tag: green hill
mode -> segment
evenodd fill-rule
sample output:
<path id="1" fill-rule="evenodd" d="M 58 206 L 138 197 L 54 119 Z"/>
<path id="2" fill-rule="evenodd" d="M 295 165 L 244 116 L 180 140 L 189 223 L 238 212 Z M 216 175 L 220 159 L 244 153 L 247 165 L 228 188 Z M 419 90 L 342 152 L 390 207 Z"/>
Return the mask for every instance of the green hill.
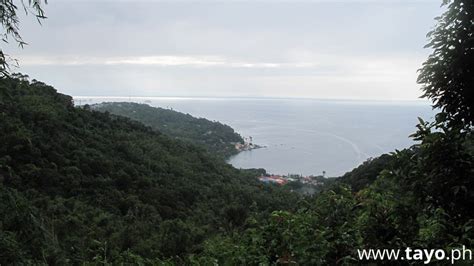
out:
<path id="1" fill-rule="evenodd" d="M 239 152 L 235 147 L 235 143 L 243 143 L 244 141 L 240 135 L 227 125 L 201 118 L 196 118 L 190 115 L 167 109 L 152 107 L 146 104 L 124 102 L 118 103 L 104 103 L 92 105 L 91 109 L 103 112 L 108 112 L 112 114 L 130 118 L 130 119 L 138 121 L 171 137 L 176 139 L 185 140 L 204 147 L 210 152 L 219 156 L 226 158 Z"/>
<path id="2" fill-rule="evenodd" d="M 217 159 L 198 146 L 169 137 L 130 119 L 75 107 L 70 96 L 57 93 L 55 89 L 43 83 L 34 80 L 30 82 L 21 77 L 0 79 L 0 192 L 0 264 L 80 264 L 84 262 L 106 263 L 139 262 L 149 258 L 155 264 L 161 259 L 181 257 L 202 251 L 204 241 L 214 235 L 239 228 L 252 212 L 265 213 L 277 209 L 288 209 L 294 204 L 296 195 L 271 187 L 260 185 L 255 177 L 263 171 L 240 171 Z"/>
<path id="3" fill-rule="evenodd" d="M 374 182 L 384 169 L 389 169 L 391 165 L 395 160 L 394 156 L 388 154 L 384 154 L 375 158 L 371 158 L 367 160 L 357 167 L 350 171 L 346 173 L 336 180 L 349 185 L 355 191 L 363 190 L 362 189 L 367 187 Z"/>

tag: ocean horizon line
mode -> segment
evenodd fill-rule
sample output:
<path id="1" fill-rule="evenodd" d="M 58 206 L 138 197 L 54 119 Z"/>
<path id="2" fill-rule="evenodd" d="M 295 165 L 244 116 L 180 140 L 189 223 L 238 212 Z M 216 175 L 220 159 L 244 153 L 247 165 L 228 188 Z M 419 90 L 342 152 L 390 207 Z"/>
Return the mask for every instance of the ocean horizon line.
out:
<path id="1" fill-rule="evenodd" d="M 74 95 L 72 99 L 119 99 L 130 100 L 132 99 L 136 100 L 140 99 L 175 100 L 292 100 L 311 101 L 334 102 L 342 102 L 365 103 L 390 103 L 423 104 L 430 104 L 430 101 L 425 99 L 371 99 L 349 98 L 326 98 L 304 97 L 277 97 L 255 96 L 106 96 L 84 95 Z"/>

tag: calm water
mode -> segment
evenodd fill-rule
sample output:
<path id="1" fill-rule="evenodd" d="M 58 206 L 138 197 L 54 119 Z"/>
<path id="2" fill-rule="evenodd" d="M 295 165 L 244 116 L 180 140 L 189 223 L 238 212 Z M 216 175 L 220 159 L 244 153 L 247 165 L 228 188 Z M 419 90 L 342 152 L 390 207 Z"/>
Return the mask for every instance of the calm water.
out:
<path id="1" fill-rule="evenodd" d="M 122 98 L 110 97 L 75 97 L 76 104 L 88 104 L 106 101 L 132 101 L 167 108 L 227 124 L 244 136 L 252 136 L 254 143 L 266 146 L 266 148 L 243 152 L 231 158 L 229 162 L 237 168 L 265 168 L 269 173 L 280 174 L 290 173 L 308 175 L 326 172 L 328 176 L 338 176 L 352 169 L 370 157 L 374 157 L 394 150 L 408 147 L 414 143 L 407 136 L 414 132 L 418 116 L 428 119 L 433 117 L 433 112 L 428 103 L 412 102 L 378 102 L 282 99 L 191 98 L 148 98 L 126 97 Z"/>

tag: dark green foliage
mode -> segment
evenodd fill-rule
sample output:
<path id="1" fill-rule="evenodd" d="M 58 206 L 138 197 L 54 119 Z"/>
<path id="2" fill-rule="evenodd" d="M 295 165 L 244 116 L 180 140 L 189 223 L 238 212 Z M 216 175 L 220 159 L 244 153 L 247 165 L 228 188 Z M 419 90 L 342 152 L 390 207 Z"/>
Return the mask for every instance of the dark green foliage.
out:
<path id="1" fill-rule="evenodd" d="M 447 11 L 441 16 L 437 18 L 438 24 L 436 28 L 427 35 L 431 41 L 425 46 L 433 49 L 432 53 L 423 65 L 418 80 L 423 86 L 424 96 L 430 99 L 434 102 L 434 106 L 442 109 L 446 114 L 451 123 L 455 123 L 467 127 L 474 125 L 474 1 L 470 0 L 443 1 L 449 4 Z"/>
<path id="2" fill-rule="evenodd" d="M 363 190 L 362 194 L 354 195 L 348 187 L 338 186 L 333 190 L 325 191 L 313 198 L 309 198 L 304 202 L 300 202 L 300 209 L 296 212 L 280 211 L 275 212 L 267 219 L 249 219 L 247 229 L 242 233 L 212 239 L 206 242 L 205 250 L 203 256 L 217 259 L 220 264 L 229 265 L 242 264 L 249 265 L 282 263 L 309 265 L 351 264 L 357 261 L 357 248 L 386 247 L 396 248 L 403 247 L 404 242 L 400 242 L 399 237 L 409 235 L 414 232 L 416 238 L 416 219 L 401 216 L 399 211 L 403 209 L 409 215 L 416 217 L 417 213 L 413 213 L 414 206 L 409 204 L 410 196 L 403 194 L 393 181 L 386 180 L 386 184 L 382 184 L 378 181 L 368 189 Z M 394 193 L 393 188 L 399 191 Z"/>
<path id="3" fill-rule="evenodd" d="M 398 166 L 382 172 L 377 179 L 365 188 L 354 194 L 348 187 L 336 183 L 331 189 L 300 202 L 298 211 L 275 211 L 270 217 L 254 214 L 248 219 L 243 231 L 210 239 L 206 242 L 204 251 L 201 256 L 209 261 L 216 260 L 219 264 L 228 265 L 282 264 L 320 265 L 368 263 L 359 261 L 357 250 L 374 248 L 383 249 L 403 249 L 407 247 L 430 248 L 459 248 L 463 245 L 470 247 L 474 244 L 474 217 L 473 213 L 452 214 L 441 206 L 436 206 L 424 196 L 410 188 L 411 180 L 400 180 L 400 176 L 396 174 Z"/>
<path id="4" fill-rule="evenodd" d="M 460 128 L 452 128 L 448 126 L 448 123 L 440 121 L 429 123 L 420 119 L 418 130 L 412 137 L 421 142 L 408 151 L 397 153 L 397 171 L 394 173 L 409 184 L 411 189 L 417 193 L 420 197 L 425 199 L 436 206 L 440 206 L 452 214 L 470 215 L 474 203 L 474 138 L 471 132 L 461 133 Z"/>
<path id="5" fill-rule="evenodd" d="M 359 166 L 351 171 L 346 173 L 337 180 L 351 186 L 354 191 L 358 191 L 366 187 L 375 181 L 383 169 L 387 169 L 394 160 L 393 156 L 388 154 L 384 154 L 376 158 L 369 159 Z"/>
<path id="6" fill-rule="evenodd" d="M 231 127 L 217 122 L 213 122 L 203 118 L 196 118 L 190 115 L 167 109 L 157 108 L 144 104 L 123 102 L 119 103 L 102 103 L 91 106 L 91 109 L 125 117 L 138 121 L 171 137 L 191 142 L 195 144 L 204 146 L 208 151 L 219 156 L 226 158 L 239 152 L 235 148 L 235 143 L 243 143 L 244 141 L 240 135 L 235 132 Z"/>
<path id="7" fill-rule="evenodd" d="M 2 214 L 0 221 L 0 262 L 60 264 L 90 262 L 104 263 L 135 262 L 153 263 L 162 259 L 187 256 L 201 251 L 203 241 L 213 235 L 242 226 L 247 217 L 251 205 L 261 214 L 277 209 L 288 209 L 292 207 L 297 196 L 275 187 L 262 186 L 255 177 L 262 173 L 257 170 L 240 171 L 209 154 L 203 149 L 190 143 L 173 139 L 150 128 L 126 118 L 74 107 L 71 97 L 57 93 L 54 88 L 34 80 L 30 82 L 23 78 L 5 78 L 0 80 L 0 210 Z"/>
<path id="8" fill-rule="evenodd" d="M 418 131 L 412 136 L 421 143 L 415 147 L 410 154 L 399 154 L 399 170 L 398 175 L 406 180 L 419 195 L 435 206 L 442 207 L 450 214 L 462 220 L 469 214 L 474 203 L 474 164 L 473 160 L 474 150 L 473 138 L 474 112 L 474 2 L 469 0 L 454 0 L 443 2 L 449 6 L 445 13 L 439 18 L 437 27 L 428 34 L 431 40 L 427 47 L 433 48 L 433 52 L 423 66 L 418 81 L 423 84 L 424 96 L 434 101 L 434 107 L 440 107 L 441 111 L 436 117 L 436 121 L 429 123 L 420 119 Z"/>

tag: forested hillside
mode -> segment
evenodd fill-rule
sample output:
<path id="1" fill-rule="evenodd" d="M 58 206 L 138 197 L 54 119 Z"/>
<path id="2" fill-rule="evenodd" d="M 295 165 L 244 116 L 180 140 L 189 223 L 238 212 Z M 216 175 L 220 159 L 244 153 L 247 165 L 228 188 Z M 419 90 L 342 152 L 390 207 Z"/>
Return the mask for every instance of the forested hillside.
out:
<path id="1" fill-rule="evenodd" d="M 367 160 L 357 167 L 350 171 L 346 173 L 337 180 L 340 182 L 349 185 L 353 191 L 358 191 L 368 186 L 374 182 L 384 169 L 389 169 L 395 160 L 395 156 L 388 154 L 384 154 L 375 158 L 371 158 Z"/>
<path id="2" fill-rule="evenodd" d="M 239 152 L 235 147 L 235 143 L 243 143 L 244 141 L 241 136 L 234 131 L 230 126 L 216 122 L 210 121 L 204 118 L 196 118 L 190 115 L 167 109 L 152 107 L 146 104 L 121 102 L 119 103 L 104 103 L 92 105 L 91 109 L 103 112 L 108 112 L 112 114 L 130 118 L 130 119 L 138 121 L 159 131 L 173 138 L 189 141 L 197 145 L 202 145 L 210 152 L 219 156 L 226 158 Z"/>
<path id="3" fill-rule="evenodd" d="M 205 240 L 214 235 L 241 227 L 251 212 L 263 214 L 276 209 L 289 209 L 294 205 L 297 195 L 259 184 L 255 177 L 260 171 L 239 171 L 210 155 L 203 149 L 187 142 L 176 140 L 131 120 L 124 118 L 73 106 L 72 97 L 57 93 L 55 89 L 41 82 L 18 77 L 0 79 L 0 214 L 0 264 L 80 264 L 84 262 L 111 263 L 148 261 L 156 263 L 162 259 L 170 258 L 179 263 L 178 255 L 185 258 L 192 253 L 200 253 Z"/>

